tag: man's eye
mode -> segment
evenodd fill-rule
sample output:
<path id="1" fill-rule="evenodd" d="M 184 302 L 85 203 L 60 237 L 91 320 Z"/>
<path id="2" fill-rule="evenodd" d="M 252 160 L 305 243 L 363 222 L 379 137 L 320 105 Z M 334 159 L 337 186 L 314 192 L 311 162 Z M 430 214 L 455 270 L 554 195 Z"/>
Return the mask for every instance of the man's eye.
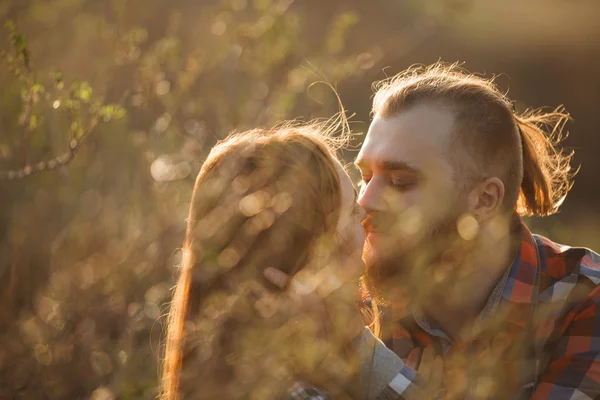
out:
<path id="1" fill-rule="evenodd" d="M 399 190 L 409 190 L 415 187 L 417 183 L 415 181 L 411 180 L 396 180 L 392 179 L 391 182 L 391 186 Z"/>

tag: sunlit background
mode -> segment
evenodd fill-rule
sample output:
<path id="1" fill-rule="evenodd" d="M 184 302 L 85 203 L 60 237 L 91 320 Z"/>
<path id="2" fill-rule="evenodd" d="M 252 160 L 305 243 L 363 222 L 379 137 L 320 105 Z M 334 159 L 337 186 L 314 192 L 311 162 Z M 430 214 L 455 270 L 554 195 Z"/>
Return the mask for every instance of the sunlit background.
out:
<path id="1" fill-rule="evenodd" d="M 527 1 L 441 0 L 316 1 L 270 0 L 4 0 L 0 2 L 0 20 L 13 20 L 18 36 L 2 30 L 0 44 L 4 53 L 0 67 L 0 334 L 0 399 L 149 399 L 155 396 L 163 324 L 183 237 L 193 180 L 212 144 L 232 131 L 273 124 L 283 119 L 327 117 L 339 110 L 336 97 L 325 81 L 336 87 L 356 133 L 354 144 L 359 145 L 368 126 L 373 83 L 416 63 L 463 61 L 470 71 L 498 77 L 497 82 L 521 108 L 564 105 L 574 118 L 565 146 L 575 150 L 574 167 L 581 166 L 572 191 L 558 216 L 528 221 L 536 230 L 560 242 L 599 249 L 599 225 L 600 117 L 597 112 L 600 99 L 600 1 L 534 0 Z M 350 162 L 357 152 L 348 150 L 343 156 Z M 28 68 L 17 55 L 28 54 Z"/>

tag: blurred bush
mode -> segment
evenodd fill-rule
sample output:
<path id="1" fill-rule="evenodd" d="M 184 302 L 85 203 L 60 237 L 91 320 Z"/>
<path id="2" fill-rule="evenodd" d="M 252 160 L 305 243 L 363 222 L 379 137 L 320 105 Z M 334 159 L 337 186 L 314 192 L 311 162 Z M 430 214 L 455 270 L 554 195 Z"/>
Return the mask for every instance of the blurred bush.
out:
<path id="1" fill-rule="evenodd" d="M 359 20 L 351 10 L 323 18 L 315 33 L 312 18 L 290 0 L 235 0 L 207 2 L 182 1 L 174 3 L 117 0 L 109 3 L 88 1 L 23 1 L 4 11 L 12 20 L 2 36 L 0 111 L 3 133 L 0 142 L 0 356 L 0 398 L 92 399 L 133 399 L 155 397 L 162 328 L 178 259 L 193 180 L 211 145 L 231 131 L 269 124 L 298 115 L 328 116 L 337 110 L 335 98 L 325 85 L 307 89 L 316 79 L 336 83 L 365 70 L 357 53 L 346 48 L 348 32 Z"/>

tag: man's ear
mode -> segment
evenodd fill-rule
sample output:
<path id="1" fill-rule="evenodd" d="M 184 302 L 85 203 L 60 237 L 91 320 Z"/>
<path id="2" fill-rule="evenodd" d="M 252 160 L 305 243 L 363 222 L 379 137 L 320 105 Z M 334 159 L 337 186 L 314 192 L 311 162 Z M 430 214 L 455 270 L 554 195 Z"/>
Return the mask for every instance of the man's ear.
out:
<path id="1" fill-rule="evenodd" d="M 504 200 L 505 190 L 503 182 L 498 177 L 490 177 L 476 185 L 471 191 L 468 196 L 468 202 L 469 210 L 476 218 L 480 222 L 484 221 L 496 215 L 501 208 Z"/>

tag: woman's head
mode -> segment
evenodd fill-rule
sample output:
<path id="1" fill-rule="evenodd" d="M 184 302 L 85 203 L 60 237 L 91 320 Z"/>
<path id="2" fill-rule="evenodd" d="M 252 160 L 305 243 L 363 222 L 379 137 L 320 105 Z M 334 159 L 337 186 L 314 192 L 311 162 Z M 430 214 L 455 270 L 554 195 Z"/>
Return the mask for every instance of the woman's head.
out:
<path id="1" fill-rule="evenodd" d="M 165 398 L 177 398 L 176 393 L 184 394 L 188 390 L 186 364 L 193 359 L 213 363 L 211 379 L 239 379 L 238 368 L 225 359 L 239 350 L 239 343 L 249 339 L 234 336 L 244 334 L 240 326 L 251 327 L 254 314 L 270 321 L 262 321 L 262 326 L 279 325 L 282 321 L 275 322 L 273 306 L 261 303 L 264 297 L 280 289 L 265 278 L 265 268 L 275 268 L 291 277 L 314 262 L 316 258 L 323 262 L 324 247 L 333 255 L 343 245 L 349 253 L 362 251 L 361 214 L 357 208 L 352 184 L 334 155 L 332 148 L 318 125 L 304 126 L 290 126 L 269 130 L 255 130 L 233 135 L 213 148 L 199 173 L 193 192 L 184 247 L 184 261 L 171 308 L 163 384 Z M 196 364 L 195 370 L 189 370 L 191 380 L 201 375 L 200 364 Z M 210 390 L 205 387 L 204 392 L 209 397 Z"/>
<path id="2" fill-rule="evenodd" d="M 288 274 L 294 274 L 307 256 L 306 250 L 315 238 L 333 230 L 340 214 L 341 204 L 341 191 L 339 175 L 331 151 L 317 133 L 308 128 L 289 128 L 271 131 L 255 130 L 235 135 L 217 145 L 206 160 L 198 177 L 193 193 L 184 252 L 190 257 L 197 258 L 196 263 L 207 277 L 212 274 L 222 275 L 228 269 L 236 265 L 243 265 L 246 273 L 254 269 L 264 268 L 266 263 Z"/>

